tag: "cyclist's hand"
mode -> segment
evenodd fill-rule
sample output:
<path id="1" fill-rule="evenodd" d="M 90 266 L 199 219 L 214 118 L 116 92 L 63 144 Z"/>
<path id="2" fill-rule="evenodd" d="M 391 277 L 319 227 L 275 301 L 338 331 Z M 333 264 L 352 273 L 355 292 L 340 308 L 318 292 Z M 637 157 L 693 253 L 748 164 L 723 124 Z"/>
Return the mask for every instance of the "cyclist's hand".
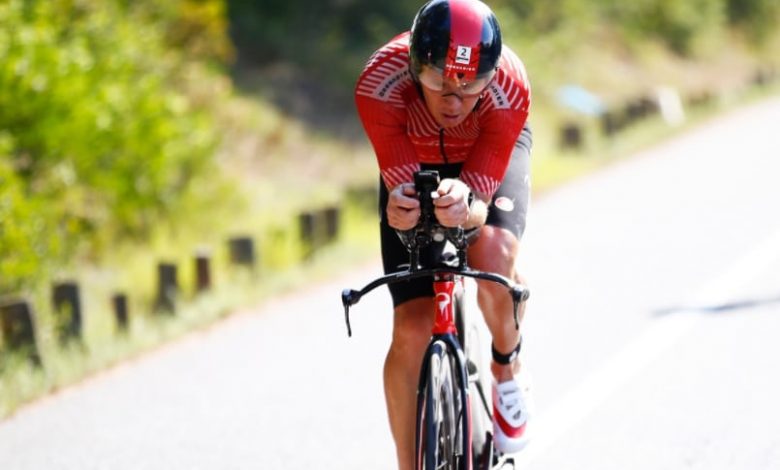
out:
<path id="1" fill-rule="evenodd" d="M 432 200 L 435 207 L 435 214 L 440 224 L 446 227 L 456 227 L 465 225 L 469 218 L 470 211 L 468 201 L 468 197 L 470 190 L 468 186 L 460 180 L 452 179 L 443 179 L 440 184 L 437 191 L 439 197 Z"/>
<path id="2" fill-rule="evenodd" d="M 393 228 L 400 230 L 410 230 L 416 226 L 420 217 L 420 205 L 413 183 L 404 183 L 391 190 L 388 200 L 387 209 L 388 224 Z"/>

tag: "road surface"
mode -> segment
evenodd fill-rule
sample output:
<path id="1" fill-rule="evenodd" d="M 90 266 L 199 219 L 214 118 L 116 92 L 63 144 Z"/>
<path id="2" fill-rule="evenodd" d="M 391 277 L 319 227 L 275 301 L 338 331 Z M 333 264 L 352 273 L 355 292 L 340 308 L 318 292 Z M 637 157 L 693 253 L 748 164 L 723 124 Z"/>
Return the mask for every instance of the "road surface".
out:
<path id="1" fill-rule="evenodd" d="M 780 99 L 773 99 L 732 114 L 533 200 L 519 266 L 531 282 L 532 296 L 524 329 L 525 364 L 533 371 L 539 408 L 532 424 L 536 439 L 518 458 L 523 469 L 780 469 L 780 159 Z M 389 297 L 384 290 L 364 299 L 353 312 L 354 338 L 347 339 L 338 293 L 345 287 L 358 287 L 380 273 L 377 262 L 332 282 L 244 311 L 211 328 L 22 409 L 0 425 L 0 469 L 393 469 L 394 455 L 382 398 L 381 372 L 391 324 Z"/>

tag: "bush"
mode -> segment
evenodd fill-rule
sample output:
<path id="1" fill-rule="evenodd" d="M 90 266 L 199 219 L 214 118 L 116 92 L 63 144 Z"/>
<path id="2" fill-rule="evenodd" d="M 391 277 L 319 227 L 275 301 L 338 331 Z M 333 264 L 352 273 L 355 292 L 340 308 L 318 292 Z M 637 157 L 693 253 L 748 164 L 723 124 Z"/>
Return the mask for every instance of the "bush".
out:
<path id="1" fill-rule="evenodd" d="M 776 31 L 778 21 L 780 21 L 780 3 L 776 0 L 726 0 L 727 12 L 731 23 L 745 31 L 754 41 L 759 43 L 764 40 L 767 36 Z"/>
<path id="2" fill-rule="evenodd" d="M 47 257 L 65 264 L 79 242 L 95 250 L 118 237 L 143 236 L 159 221 L 174 210 L 195 177 L 207 172 L 217 139 L 209 115 L 186 94 L 186 62 L 182 54 L 168 48 L 162 25 L 144 20 L 149 13 L 118 1 L 30 0 L 11 0 L 0 5 L 0 121 L 3 211 L 0 228 L 2 277 L 9 286 L 29 281 L 37 269 L 33 258 Z M 52 233 L 58 235 L 56 245 L 47 241 Z"/>
<path id="3" fill-rule="evenodd" d="M 0 296 L 12 293 L 50 269 L 54 261 L 60 258 L 62 253 L 61 238 L 57 236 L 56 227 L 52 227 L 52 217 L 45 212 L 46 204 L 39 199 L 31 199 L 25 196 L 22 184 L 9 164 L 7 157 L 2 151 L 2 145 L 0 141 Z"/>
<path id="4" fill-rule="evenodd" d="M 189 58 L 225 64 L 232 61 L 234 53 L 233 47 L 227 33 L 228 27 L 226 8 L 224 0 L 170 0 L 162 1 L 144 0 L 126 3 L 129 10 L 141 15 L 145 22 L 153 22 L 159 26 L 163 34 L 166 44 L 174 49 L 184 52 Z"/>

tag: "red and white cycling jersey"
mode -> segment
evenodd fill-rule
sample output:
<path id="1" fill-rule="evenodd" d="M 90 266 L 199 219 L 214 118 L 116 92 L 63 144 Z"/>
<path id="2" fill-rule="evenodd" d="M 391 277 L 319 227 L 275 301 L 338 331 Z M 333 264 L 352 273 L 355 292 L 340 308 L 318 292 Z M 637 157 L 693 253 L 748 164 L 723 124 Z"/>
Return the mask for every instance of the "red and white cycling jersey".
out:
<path id="1" fill-rule="evenodd" d="M 444 129 L 439 126 L 427 108 L 422 96 L 409 71 L 409 32 L 396 37 L 373 54 L 359 78 L 355 90 L 356 105 L 363 125 L 376 153 L 380 170 L 388 190 L 402 183 L 413 181 L 413 173 L 420 168 L 420 163 L 440 164 L 463 163 L 461 179 L 474 190 L 492 196 L 503 179 L 513 147 L 528 117 L 530 101 L 530 87 L 522 62 L 507 46 L 503 46 L 499 67 L 494 79 L 483 93 L 474 111 L 459 126 Z"/>

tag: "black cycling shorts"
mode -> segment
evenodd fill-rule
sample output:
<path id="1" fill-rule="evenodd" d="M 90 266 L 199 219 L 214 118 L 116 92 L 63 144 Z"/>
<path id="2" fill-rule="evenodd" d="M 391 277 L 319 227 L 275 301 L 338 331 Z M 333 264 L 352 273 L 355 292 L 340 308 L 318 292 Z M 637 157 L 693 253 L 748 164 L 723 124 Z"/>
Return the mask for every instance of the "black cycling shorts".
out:
<path id="1" fill-rule="evenodd" d="M 530 163 L 531 135 L 530 128 L 526 126 L 516 142 L 505 177 L 494 195 L 489 208 L 486 224 L 506 229 L 515 235 L 519 240 L 524 232 L 530 192 Z M 384 181 L 380 179 L 379 201 L 381 246 L 384 272 L 389 273 L 406 269 L 409 262 L 409 253 L 400 240 L 395 230 L 388 225 L 386 213 L 388 194 Z M 426 277 L 388 285 L 393 301 L 394 307 L 414 298 L 433 296 L 432 278 Z M 421 164 L 421 170 L 438 170 L 441 178 L 455 178 L 459 176 L 462 164 L 439 165 Z M 421 250 L 421 261 L 423 265 L 432 263 L 436 253 L 436 246 Z"/>

